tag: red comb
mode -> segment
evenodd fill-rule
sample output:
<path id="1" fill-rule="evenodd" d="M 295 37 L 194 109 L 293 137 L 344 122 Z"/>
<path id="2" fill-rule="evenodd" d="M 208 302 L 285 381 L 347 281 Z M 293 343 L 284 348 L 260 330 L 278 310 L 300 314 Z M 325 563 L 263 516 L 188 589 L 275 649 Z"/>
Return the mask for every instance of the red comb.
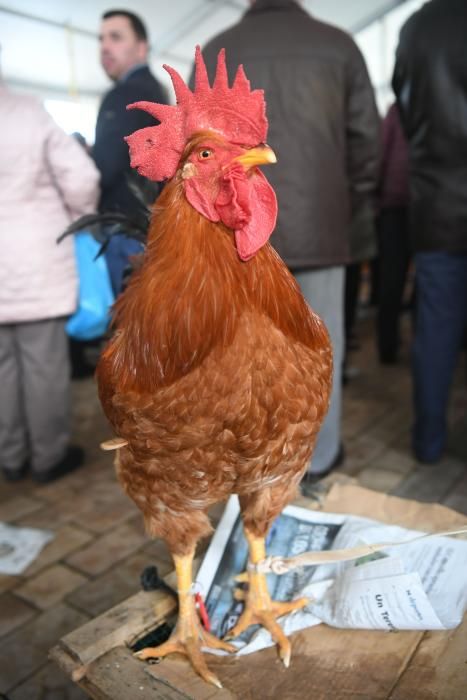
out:
<path id="1" fill-rule="evenodd" d="M 265 114 L 264 94 L 262 90 L 252 90 L 240 64 L 233 85 L 229 88 L 224 49 L 219 52 L 214 83 L 210 86 L 206 68 L 199 45 L 195 54 L 195 88 L 192 92 L 175 69 L 164 65 L 171 78 L 177 101 L 176 107 L 149 102 L 138 102 L 128 105 L 127 109 L 139 108 L 146 111 L 160 121 L 160 125 L 139 130 L 126 138 L 130 151 L 131 164 L 141 174 L 157 182 L 174 176 L 182 153 L 188 139 L 197 132 L 207 130 L 216 132 L 232 143 L 253 147 L 266 141 L 268 123 Z"/>

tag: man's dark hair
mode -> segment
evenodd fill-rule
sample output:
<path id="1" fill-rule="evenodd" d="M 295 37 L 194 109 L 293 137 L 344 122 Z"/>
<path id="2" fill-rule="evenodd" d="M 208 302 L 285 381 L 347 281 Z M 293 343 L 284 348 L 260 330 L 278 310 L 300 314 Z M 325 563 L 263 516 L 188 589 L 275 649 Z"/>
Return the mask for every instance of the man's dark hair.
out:
<path id="1" fill-rule="evenodd" d="M 148 42 L 148 36 L 145 24 L 143 22 L 137 15 L 129 11 L 116 9 L 117 10 L 110 10 L 106 12 L 101 16 L 103 20 L 116 16 L 122 16 L 126 17 L 129 21 L 138 39 L 144 41 Z"/>

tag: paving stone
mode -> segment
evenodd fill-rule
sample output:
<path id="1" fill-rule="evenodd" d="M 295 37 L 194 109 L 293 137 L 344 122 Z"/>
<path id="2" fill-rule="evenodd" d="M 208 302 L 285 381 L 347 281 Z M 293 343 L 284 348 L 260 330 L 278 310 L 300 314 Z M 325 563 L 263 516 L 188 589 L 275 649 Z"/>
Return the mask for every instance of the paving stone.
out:
<path id="1" fill-rule="evenodd" d="M 38 513 L 34 513 L 26 522 L 33 522 L 45 528 L 49 522 L 56 528 L 71 523 L 78 524 L 81 529 L 92 531 L 94 519 L 98 517 L 102 507 L 99 500 L 94 494 L 93 485 L 88 483 L 86 487 L 70 491 L 62 492 L 56 501 L 52 502 L 43 510 Z"/>
<path id="2" fill-rule="evenodd" d="M 111 570 L 94 580 L 88 582 L 66 597 L 67 601 L 75 607 L 93 616 L 99 615 L 134 594 L 141 590 L 140 577 L 145 568 L 152 565 L 156 565 L 160 576 L 163 577 L 173 569 L 172 562 L 151 559 L 147 552 L 141 552 L 112 567 Z"/>
<path id="3" fill-rule="evenodd" d="M 34 492 L 36 496 L 46 501 L 50 501 L 55 502 L 64 500 L 69 503 L 71 498 L 75 498 L 85 496 L 83 503 L 88 502 L 96 483 L 100 481 L 103 474 L 109 474 L 109 468 L 103 467 L 98 463 L 94 461 L 73 473 L 49 484 L 37 487 Z"/>
<path id="4" fill-rule="evenodd" d="M 37 526 L 44 526 L 51 520 L 57 525 L 61 526 L 66 523 L 72 523 L 77 525 L 82 529 L 92 532 L 102 533 L 129 519 L 139 512 L 133 502 L 125 495 L 112 472 L 106 470 L 105 477 L 97 476 L 84 478 L 72 485 L 63 486 L 54 494 L 50 492 L 46 495 L 50 501 L 49 510 L 36 514 L 36 518 L 30 518 L 28 522 L 32 522 Z M 73 502 L 73 508 L 68 507 Z"/>
<path id="5" fill-rule="evenodd" d="M 113 503 L 117 499 L 121 499 L 125 497 L 128 500 L 130 500 L 123 491 L 112 470 L 111 472 L 106 472 L 105 479 L 97 478 L 93 485 L 92 496 L 99 502 L 103 504 L 108 503 Z"/>
<path id="6" fill-rule="evenodd" d="M 393 489 L 402 481 L 404 477 L 402 474 L 377 467 L 363 469 L 358 475 L 358 482 L 361 486 L 378 491 L 385 492 L 391 491 Z"/>
<path id="7" fill-rule="evenodd" d="M 158 538 L 143 547 L 141 551 L 144 552 L 148 559 L 147 566 L 155 564 L 159 568 L 163 562 L 164 568 L 168 567 L 168 570 L 172 570 L 174 567 L 173 559 L 164 540 Z M 209 545 L 211 537 L 206 537 L 199 541 L 196 548 L 195 556 L 199 558 L 203 556 Z M 212 515 L 210 510 L 211 521 L 215 529 L 218 521 L 216 510 Z M 161 575 L 165 575 L 165 573 L 161 573 Z"/>
<path id="8" fill-rule="evenodd" d="M 38 499 L 20 495 L 0 503 L 0 521 L 5 522 L 14 522 L 22 517 L 40 509 L 44 507 L 44 502 Z"/>
<path id="9" fill-rule="evenodd" d="M 73 495 L 66 498 L 61 499 L 54 503 L 48 503 L 47 506 L 31 514 L 21 518 L 21 525 L 27 527 L 31 527 L 56 531 L 72 521 L 74 514 L 74 505 L 72 509 L 69 504 L 74 503 Z"/>
<path id="10" fill-rule="evenodd" d="M 405 407 L 395 411 L 393 404 L 389 404 L 384 416 L 375 424 L 369 428 L 369 435 L 376 439 L 381 439 L 386 446 L 389 445 L 398 438 L 401 433 L 405 434 L 409 431 L 412 419 L 411 410 L 408 406 L 409 402 L 409 396 L 403 406 Z"/>
<path id="11" fill-rule="evenodd" d="M 57 604 L 69 593 L 87 581 L 86 577 L 61 564 L 56 564 L 46 569 L 30 579 L 24 584 L 16 589 L 15 593 L 30 602 L 42 610 L 47 609 Z"/>
<path id="12" fill-rule="evenodd" d="M 370 467 L 396 472 L 403 475 L 409 474 L 412 470 L 416 468 L 416 463 L 414 458 L 410 455 L 405 454 L 400 451 L 392 449 L 387 449 L 369 462 Z"/>
<path id="13" fill-rule="evenodd" d="M 108 473 L 108 465 L 105 464 L 93 458 L 86 467 L 75 472 L 67 477 L 70 487 L 74 489 L 76 493 L 83 493 L 87 494 L 92 493 L 92 487 L 99 482 L 101 476 L 101 472 Z"/>
<path id="14" fill-rule="evenodd" d="M 411 499 L 415 499 L 422 502 L 442 502 L 452 494 L 455 493 L 456 485 L 465 473 L 465 463 L 449 456 L 445 456 L 440 462 L 435 464 L 419 465 L 392 491 L 393 495 Z"/>
<path id="15" fill-rule="evenodd" d="M 102 533 L 113 528 L 117 525 L 128 520 L 133 517 L 139 512 L 135 505 L 121 490 L 112 503 L 104 503 L 94 500 L 88 509 L 83 509 L 78 515 L 73 518 L 73 522 L 83 527 L 87 527 L 90 531 L 97 533 Z"/>
<path id="16" fill-rule="evenodd" d="M 342 472 L 351 476 L 357 474 L 363 467 L 368 465 L 384 452 L 385 446 L 381 440 L 369 437 L 365 434 L 361 434 L 353 439 L 346 440 L 344 444 L 345 452 L 345 459 L 343 465 L 338 469 Z"/>
<path id="17" fill-rule="evenodd" d="M 344 441 L 350 437 L 355 436 L 367 430 L 379 420 L 387 413 L 387 406 L 382 401 L 368 400 L 364 400 L 360 397 L 357 399 L 353 398 L 349 398 L 343 402 L 343 414 L 345 417 L 342 428 L 343 436 Z"/>
<path id="18" fill-rule="evenodd" d="M 27 679 L 30 675 L 46 664 L 49 649 L 56 644 L 61 637 L 85 623 L 89 619 L 86 615 L 70 608 L 62 603 L 33 619 L 2 639 L 2 650 L 0 664 L 0 687 L 4 693 L 8 694 L 11 689 Z"/>
<path id="19" fill-rule="evenodd" d="M 34 522 L 39 524 L 37 526 L 56 528 L 71 522 L 83 511 L 87 511 L 89 516 L 90 506 L 92 503 L 92 487 L 88 484 L 87 489 L 67 489 L 59 491 L 55 499 L 47 503 L 47 507 L 21 520 L 28 523 Z"/>
<path id="20" fill-rule="evenodd" d="M 146 532 L 144 521 L 141 511 L 140 512 L 138 508 L 135 516 L 128 521 L 128 524 L 132 526 L 136 531 L 141 533 L 145 538 L 145 544 L 147 544 L 152 540 Z"/>
<path id="21" fill-rule="evenodd" d="M 62 478 L 45 485 L 40 486 L 36 486 L 35 493 L 43 501 L 50 502 L 55 502 L 68 499 L 73 495 L 74 491 L 66 478 Z"/>
<path id="22" fill-rule="evenodd" d="M 37 614 L 37 610 L 10 592 L 0 595 L 0 637 L 2 637 L 18 627 Z"/>
<path id="23" fill-rule="evenodd" d="M 18 483 L 16 482 L 7 482 L 0 474 L 0 503 L 6 502 L 19 495 L 29 495 L 28 490 L 26 484 L 28 483 L 23 481 Z M 19 488 L 19 484 L 21 484 L 22 488 Z"/>
<path id="24" fill-rule="evenodd" d="M 37 673 L 9 693 L 9 700 L 85 700 L 90 697 L 65 675 L 56 664 L 49 662 Z"/>
<path id="25" fill-rule="evenodd" d="M 383 443 L 385 449 L 389 448 L 394 449 L 405 454 L 406 455 L 411 458 L 414 459 L 412 447 L 412 443 L 411 434 L 409 426 L 407 426 L 391 439 L 389 443 Z"/>
<path id="26" fill-rule="evenodd" d="M 150 540 L 141 550 L 146 553 L 150 561 L 148 565 L 157 562 L 164 562 L 173 565 L 173 560 L 165 541 L 157 537 L 156 539 Z"/>
<path id="27" fill-rule="evenodd" d="M 384 451 L 386 446 L 381 440 L 366 434 L 361 434 L 347 442 L 345 446 L 347 455 L 352 456 L 364 463 L 366 463 L 373 459 Z"/>
<path id="28" fill-rule="evenodd" d="M 65 525 L 56 531 L 55 538 L 47 544 L 33 563 L 24 571 L 24 576 L 29 577 L 36 574 L 47 566 L 59 561 L 72 552 L 82 547 L 92 539 L 92 535 L 72 525 Z"/>
<path id="29" fill-rule="evenodd" d="M 16 576 L 4 575 L 0 574 L 0 593 L 5 592 L 14 588 L 21 584 L 24 580 L 21 576 Z"/>
<path id="30" fill-rule="evenodd" d="M 93 543 L 67 558 L 66 562 L 79 570 L 91 575 L 97 575 L 105 571 L 117 562 L 122 560 L 133 553 L 147 542 L 147 538 L 142 531 L 141 527 L 131 521 L 116 528 L 112 531 L 96 539 Z M 143 519 L 138 517 L 138 521 Z"/>
<path id="31" fill-rule="evenodd" d="M 453 485 L 454 487 L 447 497 L 442 501 L 444 505 L 457 511 L 467 515 L 467 472 L 466 475 Z"/>

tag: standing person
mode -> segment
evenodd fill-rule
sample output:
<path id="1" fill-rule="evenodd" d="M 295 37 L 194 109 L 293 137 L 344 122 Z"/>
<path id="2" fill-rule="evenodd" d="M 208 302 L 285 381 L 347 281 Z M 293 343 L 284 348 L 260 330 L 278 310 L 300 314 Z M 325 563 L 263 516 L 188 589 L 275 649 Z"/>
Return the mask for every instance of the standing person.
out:
<path id="1" fill-rule="evenodd" d="M 344 347 L 344 321 L 343 317 L 345 264 L 349 261 L 349 232 L 351 216 L 372 193 L 376 184 L 379 148 L 379 120 L 372 88 L 362 55 L 351 38 L 346 33 L 312 18 L 294 0 L 257 0 L 238 23 L 209 42 L 203 52 L 212 79 L 218 51 L 225 47 L 228 66 L 232 76 L 237 65 L 243 63 L 254 88 L 264 88 L 268 106 L 269 142 L 282 166 L 267 174 L 279 200 L 279 218 L 271 242 L 294 274 L 311 306 L 323 319 L 330 333 L 334 356 L 334 377 L 330 408 L 318 438 L 310 469 L 310 479 L 323 476 L 342 461 L 341 428 L 341 378 Z"/>
<path id="2" fill-rule="evenodd" d="M 464 0 L 431 0 L 410 18 L 401 30 L 393 82 L 404 128 L 409 141 L 410 203 L 410 231 L 416 271 L 416 313 L 413 352 L 414 407 L 413 447 L 416 457 L 422 462 L 433 463 L 440 459 L 446 446 L 447 434 L 447 412 L 449 392 L 467 318 L 467 62 L 465 58 L 465 44 L 467 33 L 467 6 Z"/>
<path id="3" fill-rule="evenodd" d="M 382 364 L 396 364 L 399 347 L 399 316 L 401 310 L 404 290 L 410 259 L 410 246 L 408 226 L 409 185 L 408 164 L 408 145 L 401 125 L 397 104 L 393 103 L 383 121 L 383 146 L 379 192 L 379 200 L 380 210 L 378 220 L 379 258 L 379 278 L 377 326 L 377 340 L 379 359 Z"/>
<path id="4" fill-rule="evenodd" d="M 358 310 L 362 276 L 362 270 L 364 263 L 372 261 L 376 253 L 375 209 L 373 200 L 368 198 L 362 202 L 358 209 L 352 211 L 352 219 L 349 230 L 350 250 L 350 257 L 352 261 L 345 269 L 344 304 L 344 314 L 345 348 L 343 366 L 343 386 L 359 371 L 349 364 L 351 351 L 358 349 L 359 345 L 354 329 Z"/>
<path id="5" fill-rule="evenodd" d="M 92 161 L 74 139 L 59 128 L 38 101 L 28 96 L 16 95 L 0 83 L 0 238 L 1 242 L 0 275 L 0 463 L 4 478 L 13 481 L 21 478 L 29 465 L 35 482 L 43 483 L 59 477 L 82 465 L 84 454 L 80 447 L 70 445 L 70 371 L 65 323 L 66 317 L 74 311 L 77 299 L 77 282 L 73 239 L 67 238 L 59 246 L 56 239 L 73 219 L 93 211 L 97 203 L 99 174 Z"/>
<path id="6" fill-rule="evenodd" d="M 107 75 L 116 85 L 105 95 L 97 117 L 96 136 L 92 154 L 101 175 L 102 192 L 99 204 L 99 212 L 118 211 L 132 217 L 138 210 L 138 202 L 128 184 L 127 178 L 131 173 L 128 150 L 124 137 L 141 128 L 154 125 L 154 119 L 142 110 L 126 110 L 127 105 L 137 101 L 151 101 L 159 103 L 167 103 L 164 90 L 147 65 L 148 55 L 148 36 L 145 26 L 140 18 L 131 12 L 120 10 L 111 10 L 103 14 L 99 37 L 101 63 Z M 142 245 L 132 239 L 120 235 L 112 238 L 105 252 L 115 295 L 121 291 L 124 270 L 128 264 L 129 256 L 142 252 Z M 156 185 L 153 190 L 154 200 L 158 191 Z M 145 187 L 151 186 L 145 181 Z"/>

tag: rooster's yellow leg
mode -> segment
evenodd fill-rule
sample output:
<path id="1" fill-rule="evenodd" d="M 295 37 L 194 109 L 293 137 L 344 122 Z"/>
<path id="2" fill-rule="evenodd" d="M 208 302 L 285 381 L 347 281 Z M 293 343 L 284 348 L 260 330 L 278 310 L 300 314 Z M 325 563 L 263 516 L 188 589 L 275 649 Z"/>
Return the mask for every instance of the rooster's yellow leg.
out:
<path id="1" fill-rule="evenodd" d="M 206 681 L 212 683 L 218 687 L 222 687 L 217 677 L 209 670 L 201 650 L 202 646 L 221 649 L 231 652 L 237 651 L 234 646 L 226 643 L 204 630 L 199 620 L 192 592 L 192 566 L 194 551 L 185 556 L 174 556 L 179 602 L 179 613 L 176 627 L 168 641 L 156 647 L 148 647 L 134 654 L 140 659 L 161 658 L 176 651 L 187 656 L 196 672 Z"/>
<path id="2" fill-rule="evenodd" d="M 232 639 L 240 634 L 253 624 L 259 624 L 267 629 L 278 646 L 279 654 L 285 666 L 288 667 L 290 662 L 291 646 L 289 641 L 276 619 L 294 610 L 302 608 L 309 602 L 307 598 L 302 598 L 288 602 L 273 601 L 269 594 L 265 575 L 257 572 L 253 569 L 249 569 L 248 574 L 249 586 L 245 596 L 245 608 L 235 627 L 229 632 L 225 639 Z M 255 565 L 266 558 L 265 539 L 254 535 L 245 528 L 245 534 L 249 548 L 249 559 L 250 565 Z"/>

